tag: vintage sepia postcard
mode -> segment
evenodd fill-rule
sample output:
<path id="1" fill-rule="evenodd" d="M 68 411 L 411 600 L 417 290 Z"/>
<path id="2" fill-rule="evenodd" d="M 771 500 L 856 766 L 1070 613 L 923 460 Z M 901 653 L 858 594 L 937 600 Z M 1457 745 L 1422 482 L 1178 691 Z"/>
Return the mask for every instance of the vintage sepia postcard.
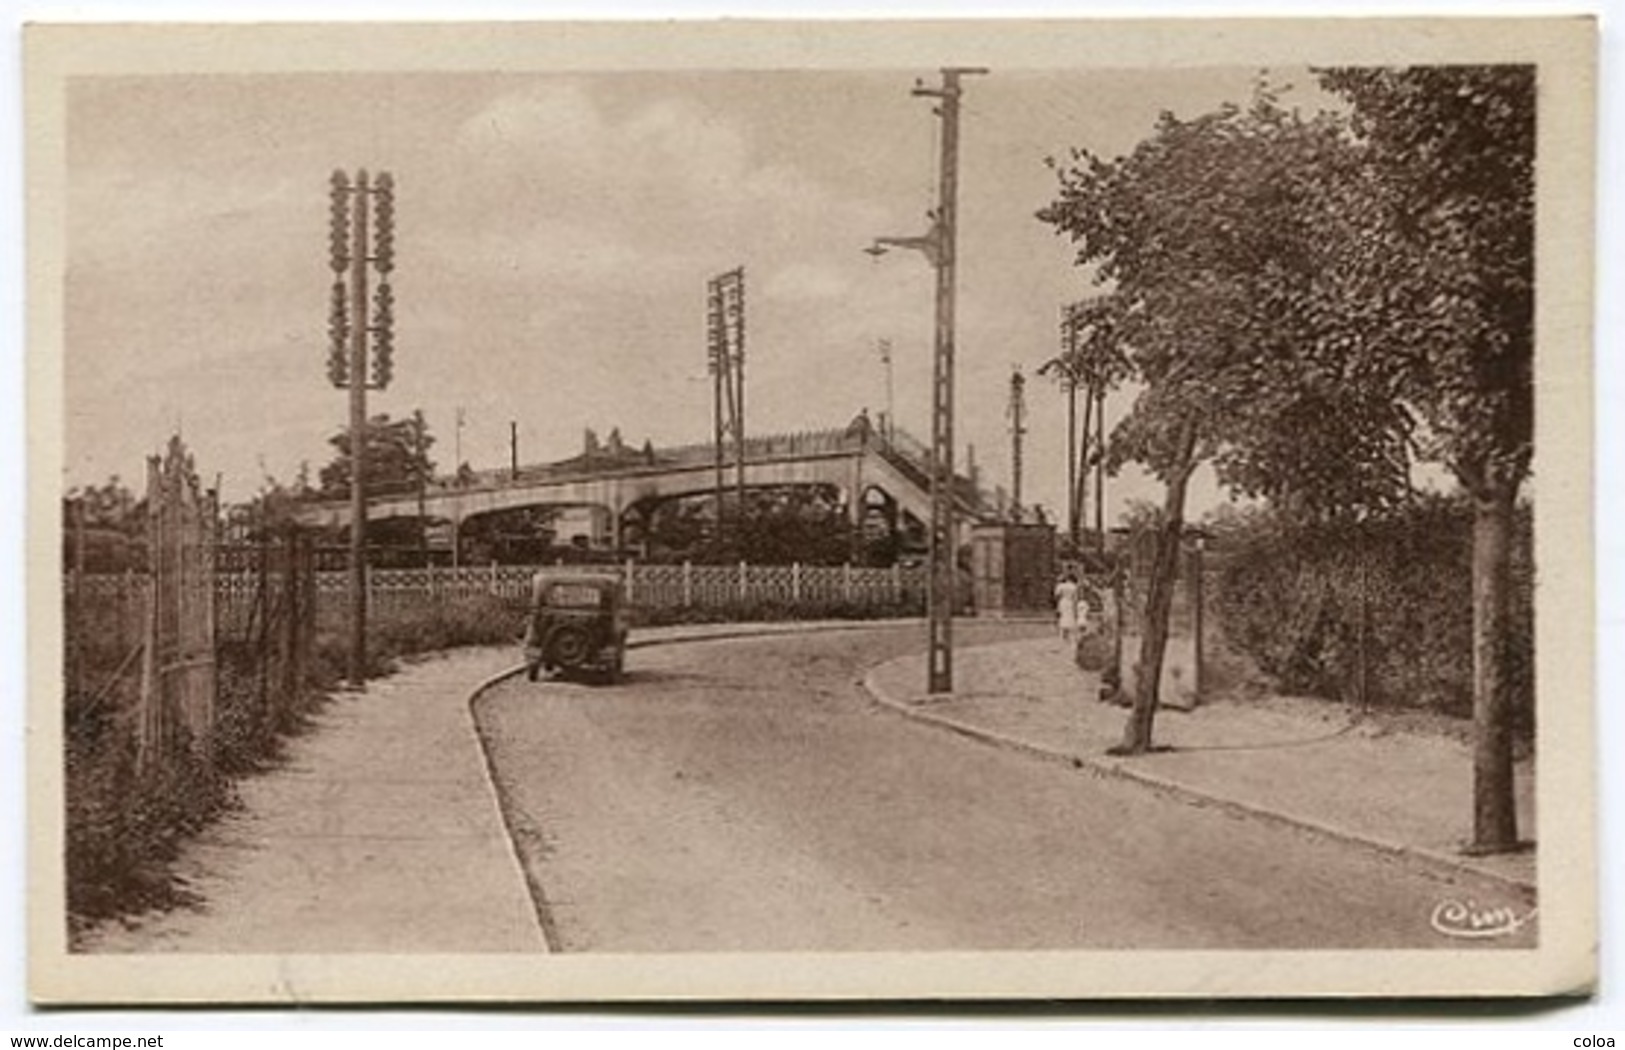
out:
<path id="1" fill-rule="evenodd" d="M 1578 17 L 1509 19 L 150 25 L 32 25 L 25 30 L 28 225 L 30 994 L 38 1004 L 1586 995 L 1596 979 L 1591 370 L 1596 25 Z"/>

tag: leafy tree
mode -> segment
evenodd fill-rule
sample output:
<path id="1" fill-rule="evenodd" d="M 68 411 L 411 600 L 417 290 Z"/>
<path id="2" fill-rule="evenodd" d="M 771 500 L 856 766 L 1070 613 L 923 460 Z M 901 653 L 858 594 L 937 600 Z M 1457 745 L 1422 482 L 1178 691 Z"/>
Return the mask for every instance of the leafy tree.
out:
<path id="1" fill-rule="evenodd" d="M 1131 411 L 1114 430 L 1108 457 L 1113 469 L 1131 459 L 1167 485 L 1147 592 L 1136 696 L 1118 753 L 1138 754 L 1150 748 L 1190 476 L 1202 462 L 1212 462 L 1221 481 L 1234 489 L 1329 508 L 1381 502 L 1405 487 L 1405 420 L 1384 393 L 1349 381 L 1359 364 L 1334 293 L 1320 277 L 1337 259 L 1348 199 L 1359 197 L 1361 170 L 1343 123 L 1334 116 L 1300 117 L 1262 89 L 1247 110 L 1231 105 L 1186 121 L 1164 112 L 1149 137 L 1129 155 L 1108 161 L 1079 148 L 1065 165 L 1053 162 L 1061 192 L 1038 216 L 1078 244 L 1077 263 L 1095 267 L 1097 283 L 1113 286 L 1097 318 L 1141 388 Z M 1314 432 L 1287 430 L 1295 420 Z"/>
<path id="2" fill-rule="evenodd" d="M 113 475 L 102 485 L 76 487 L 68 492 L 66 499 L 77 506 L 70 512 L 65 512 L 63 520 L 70 523 L 75 520 L 74 515 L 79 515 L 84 525 L 110 528 L 129 533 L 140 533 L 145 527 L 145 501 L 137 499 L 117 475 Z"/>
<path id="3" fill-rule="evenodd" d="M 1512 635 L 1510 571 L 1518 491 L 1528 474 L 1533 445 L 1533 397 L 1535 68 L 1505 65 L 1329 69 L 1319 73 L 1322 84 L 1348 101 L 1371 194 L 1356 214 L 1361 234 L 1342 269 L 1349 300 L 1361 304 L 1359 333 L 1384 382 L 1416 418 L 1420 452 L 1449 467 L 1473 501 L 1473 589 L 1475 761 L 1473 848 L 1485 853 L 1517 846 L 1513 782 L 1509 640 Z"/>
<path id="4" fill-rule="evenodd" d="M 717 534 L 712 496 L 668 501 L 653 510 L 644 534 L 654 556 L 664 559 L 690 559 L 704 563 L 728 563 L 743 560 L 755 564 L 839 564 L 853 557 L 854 533 L 834 490 L 808 486 L 787 486 L 747 490 L 743 509 L 731 504 L 725 513 L 722 534 Z"/>
<path id="5" fill-rule="evenodd" d="M 63 565 L 69 567 L 81 567 L 93 572 L 118 571 L 144 563 L 147 509 L 146 500 L 136 498 L 116 474 L 102 484 L 71 488 L 62 501 Z"/>
<path id="6" fill-rule="evenodd" d="M 234 534 L 248 541 L 256 541 L 277 535 L 297 523 L 301 504 L 320 498 L 320 492 L 312 486 L 310 463 L 302 460 L 292 482 L 285 483 L 268 472 L 264 474 L 259 492 L 248 502 L 230 507 L 226 512 L 226 519 Z"/>
<path id="7" fill-rule="evenodd" d="M 422 411 L 418 410 L 409 419 L 393 420 L 386 414 L 375 415 L 368 421 L 364 435 L 364 451 L 366 467 L 365 491 L 370 495 L 414 492 L 433 478 L 435 466 L 427 453 L 436 440 L 430 433 Z M 352 470 L 350 430 L 347 426 L 328 441 L 336 450 L 336 456 L 319 471 L 320 491 L 324 498 L 334 499 L 349 497 Z"/>
<path id="8" fill-rule="evenodd" d="M 835 491 L 821 487 L 785 486 L 787 487 L 748 490 L 742 515 L 733 524 L 732 549 L 742 560 L 763 564 L 788 564 L 794 562 L 829 565 L 846 561 L 851 556 L 853 535 Z"/>
<path id="9" fill-rule="evenodd" d="M 557 538 L 557 522 L 563 511 L 560 507 L 545 505 L 513 508 L 481 514 L 463 520 L 461 541 L 466 562 L 473 563 L 494 559 L 506 563 L 533 563 L 547 560 L 552 555 Z"/>

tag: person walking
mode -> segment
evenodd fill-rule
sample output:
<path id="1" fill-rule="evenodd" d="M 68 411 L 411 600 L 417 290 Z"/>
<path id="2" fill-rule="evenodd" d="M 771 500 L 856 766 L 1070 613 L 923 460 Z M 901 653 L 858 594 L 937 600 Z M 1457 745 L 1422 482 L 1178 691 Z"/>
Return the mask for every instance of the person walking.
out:
<path id="1" fill-rule="evenodd" d="M 1069 643 L 1074 640 L 1078 625 L 1077 609 L 1078 587 L 1075 575 L 1070 571 L 1065 573 L 1057 584 L 1054 593 L 1056 602 L 1058 631 L 1062 640 Z"/>

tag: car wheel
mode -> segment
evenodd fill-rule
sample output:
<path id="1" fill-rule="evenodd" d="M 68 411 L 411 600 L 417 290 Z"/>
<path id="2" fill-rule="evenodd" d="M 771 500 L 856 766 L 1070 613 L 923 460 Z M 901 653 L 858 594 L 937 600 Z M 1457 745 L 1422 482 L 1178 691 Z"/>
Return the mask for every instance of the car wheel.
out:
<path id="1" fill-rule="evenodd" d="M 564 668 L 577 668 L 586 662 L 591 652 L 590 637 L 585 629 L 573 626 L 562 626 L 554 631 L 549 644 L 550 662 Z"/>

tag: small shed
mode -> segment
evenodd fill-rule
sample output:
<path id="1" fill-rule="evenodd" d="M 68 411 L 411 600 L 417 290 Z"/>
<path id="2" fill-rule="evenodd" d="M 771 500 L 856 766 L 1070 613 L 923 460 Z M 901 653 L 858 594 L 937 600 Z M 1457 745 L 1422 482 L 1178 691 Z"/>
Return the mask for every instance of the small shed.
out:
<path id="1" fill-rule="evenodd" d="M 1056 539 L 1054 525 L 1000 522 L 972 526 L 970 533 L 973 590 L 977 615 L 993 618 L 1049 612 L 1052 607 L 1055 578 Z"/>

